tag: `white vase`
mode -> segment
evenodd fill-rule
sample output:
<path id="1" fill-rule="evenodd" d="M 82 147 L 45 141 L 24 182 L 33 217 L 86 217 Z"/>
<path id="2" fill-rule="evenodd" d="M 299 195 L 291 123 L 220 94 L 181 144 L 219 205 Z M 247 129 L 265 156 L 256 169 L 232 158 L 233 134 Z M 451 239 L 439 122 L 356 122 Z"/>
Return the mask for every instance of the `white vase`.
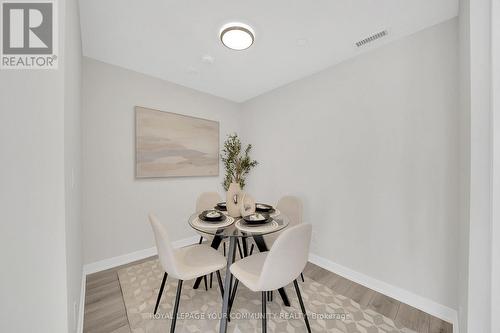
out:
<path id="1" fill-rule="evenodd" d="M 241 188 L 239 184 L 237 183 L 231 183 L 228 189 L 226 196 L 226 205 L 228 214 L 233 217 L 237 217 L 241 216 L 240 213 L 240 202 Z"/>
<path id="2" fill-rule="evenodd" d="M 252 196 L 247 193 L 243 191 L 241 192 L 240 207 L 240 213 L 242 217 L 255 213 L 255 201 Z"/>

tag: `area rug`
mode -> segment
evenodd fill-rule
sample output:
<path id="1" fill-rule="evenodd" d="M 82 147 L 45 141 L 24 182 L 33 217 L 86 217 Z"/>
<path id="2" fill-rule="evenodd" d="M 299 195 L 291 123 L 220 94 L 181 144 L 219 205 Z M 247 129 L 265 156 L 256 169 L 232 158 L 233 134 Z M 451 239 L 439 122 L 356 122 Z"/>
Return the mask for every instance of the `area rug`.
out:
<path id="1" fill-rule="evenodd" d="M 343 332 L 384 333 L 393 332 L 414 333 L 416 332 L 400 326 L 390 319 L 369 309 L 363 308 L 357 303 L 350 299 L 335 293 L 324 285 L 306 278 L 305 282 L 299 283 L 313 332 Z M 131 331 L 135 333 L 145 333 L 168 332 L 171 324 L 171 315 L 177 287 L 177 280 L 168 278 L 157 315 L 152 315 L 163 274 L 159 263 L 156 259 L 123 269 L 118 272 Z M 218 333 L 222 301 L 215 275 L 212 288 L 205 292 L 203 282 L 198 290 L 193 289 L 193 281 L 185 281 L 183 285 L 176 328 L 176 332 L 189 332 Z M 250 291 L 240 283 L 233 307 L 227 332 L 234 333 L 261 332 L 261 295 Z M 268 303 L 268 332 L 283 332 L 292 333 L 307 332 L 293 284 L 285 288 L 291 303 L 290 307 L 284 306 L 278 292 L 274 293 L 273 301 Z"/>

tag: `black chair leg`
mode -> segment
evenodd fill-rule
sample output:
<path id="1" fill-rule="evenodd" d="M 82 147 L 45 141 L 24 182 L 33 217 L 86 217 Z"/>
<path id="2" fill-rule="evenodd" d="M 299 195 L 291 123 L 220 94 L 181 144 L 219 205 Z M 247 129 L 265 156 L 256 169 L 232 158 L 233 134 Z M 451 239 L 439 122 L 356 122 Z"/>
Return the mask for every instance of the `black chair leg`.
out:
<path id="1" fill-rule="evenodd" d="M 174 333 L 175 331 L 175 329 L 177 317 L 178 312 L 179 304 L 181 293 L 182 288 L 183 280 L 179 280 L 178 283 L 177 289 L 176 298 L 173 311 L 172 320 L 170 331 L 170 333 Z"/>
<path id="2" fill-rule="evenodd" d="M 226 245 L 227 244 L 223 243 L 223 254 L 226 258 Z"/>
<path id="3" fill-rule="evenodd" d="M 301 278 L 303 283 L 305 282 L 304 276 L 302 272 L 301 274 Z"/>
<path id="4" fill-rule="evenodd" d="M 199 244 L 202 244 L 203 240 L 203 237 L 200 237 Z"/>
<path id="5" fill-rule="evenodd" d="M 229 296 L 228 309 L 227 314 L 228 312 L 228 316 L 227 319 L 229 323 L 231 320 L 230 314 L 229 310 L 231 305 L 231 297 L 233 289 L 233 281 L 234 277 L 232 274 L 230 278 L 229 291 Z M 235 247 L 233 254 L 234 252 L 233 257 L 237 256 L 236 255 L 236 249 Z M 236 281 L 238 281 L 237 279 Z"/>
<path id="6" fill-rule="evenodd" d="M 239 280 L 235 279 L 235 283 L 230 298 L 228 309 L 228 315 L 229 317 L 231 312 L 232 306 L 236 295 L 237 287 L 238 289 Z"/>
<path id="7" fill-rule="evenodd" d="M 267 292 L 263 291 L 262 294 L 262 333 L 267 333 L 267 325 L 266 321 L 267 317 L 266 303 L 266 296 Z"/>
<path id="8" fill-rule="evenodd" d="M 250 255 L 252 255 L 254 248 L 254 244 L 251 245 L 249 256 Z"/>
<path id="9" fill-rule="evenodd" d="M 245 258 L 243 256 L 243 254 L 239 240 L 237 238 L 237 244 L 240 257 L 241 259 Z"/>
<path id="10" fill-rule="evenodd" d="M 213 273 L 210 273 L 210 289 L 212 289 L 213 285 Z"/>
<path id="11" fill-rule="evenodd" d="M 306 311 L 301 294 L 297 281 L 298 280 L 294 280 L 294 285 L 299 301 L 304 318 L 307 329 L 308 332 L 311 333 L 311 330 L 307 315 Z"/>
<path id="12" fill-rule="evenodd" d="M 208 291 L 207 276 L 206 275 L 202 278 L 204 279 L 204 283 L 206 291 Z"/>
<path id="13" fill-rule="evenodd" d="M 221 277 L 220 272 L 221 271 L 217 271 L 216 273 L 219 286 L 219 287 L 221 294 L 221 295 L 223 299 L 224 291 L 224 290 Z"/>
<path id="14" fill-rule="evenodd" d="M 154 314 L 156 314 L 160 303 L 161 298 L 164 288 L 167 278 L 168 274 L 165 272 L 163 277 L 160 289 L 158 294 L 156 303 L 154 311 Z"/>

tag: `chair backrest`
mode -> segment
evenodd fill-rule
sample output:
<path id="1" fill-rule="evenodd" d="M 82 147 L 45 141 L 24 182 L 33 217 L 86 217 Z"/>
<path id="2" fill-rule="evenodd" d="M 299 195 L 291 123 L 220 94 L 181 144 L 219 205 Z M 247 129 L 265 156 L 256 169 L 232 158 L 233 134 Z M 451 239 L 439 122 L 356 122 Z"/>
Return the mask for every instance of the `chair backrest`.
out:
<path id="1" fill-rule="evenodd" d="M 274 290 L 286 286 L 298 277 L 305 267 L 308 260 L 312 229 L 311 224 L 301 224 L 299 225 L 290 227 L 281 233 L 270 250 L 264 263 L 259 280 L 259 289 L 263 291 Z"/>
<path id="2" fill-rule="evenodd" d="M 223 200 L 219 193 L 215 192 L 204 192 L 199 195 L 197 199 L 196 206 L 196 213 L 200 213 L 206 210 L 213 209 L 216 205 L 218 203 L 222 202 Z"/>
<path id="3" fill-rule="evenodd" d="M 153 214 L 149 214 L 149 220 L 153 230 L 156 245 L 160 262 L 164 271 L 170 275 L 175 278 L 179 277 L 178 263 L 175 257 L 174 249 L 169 240 L 167 231 L 166 229 Z"/>
<path id="4" fill-rule="evenodd" d="M 282 213 L 288 217 L 290 222 L 290 226 L 298 225 L 302 223 L 302 219 L 303 209 L 301 200 L 297 197 L 293 196 L 283 196 L 278 202 L 276 208 Z"/>

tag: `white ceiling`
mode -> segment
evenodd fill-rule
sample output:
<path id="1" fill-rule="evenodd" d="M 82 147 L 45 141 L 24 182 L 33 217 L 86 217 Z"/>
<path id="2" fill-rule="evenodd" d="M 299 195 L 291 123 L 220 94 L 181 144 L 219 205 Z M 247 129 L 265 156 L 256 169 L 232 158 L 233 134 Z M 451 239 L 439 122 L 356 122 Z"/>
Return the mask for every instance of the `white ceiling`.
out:
<path id="1" fill-rule="evenodd" d="M 360 53 L 456 16 L 458 12 L 458 0 L 254 0 L 250 1 L 232 0 L 150 0 L 146 1 L 130 0 L 80 0 L 83 47 L 84 55 L 231 100 L 241 102 L 305 76 L 314 73 Z M 233 51 L 222 46 L 218 38 L 219 29 L 222 25 L 232 21 L 245 22 L 253 27 L 256 33 L 255 43 L 250 49 L 243 51 Z M 388 36 L 361 49 L 355 47 L 354 42 L 384 29 L 390 31 Z M 212 64 L 202 61 L 206 54 L 214 59 Z"/>

